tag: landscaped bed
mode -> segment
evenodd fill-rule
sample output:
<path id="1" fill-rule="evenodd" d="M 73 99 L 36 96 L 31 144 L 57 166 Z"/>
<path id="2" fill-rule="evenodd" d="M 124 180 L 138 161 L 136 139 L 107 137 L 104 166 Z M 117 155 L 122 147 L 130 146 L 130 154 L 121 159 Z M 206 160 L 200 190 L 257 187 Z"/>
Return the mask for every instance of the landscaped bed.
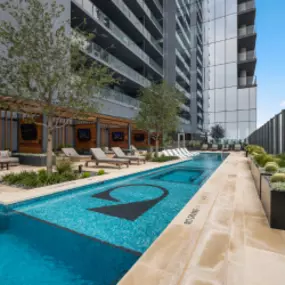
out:
<path id="1" fill-rule="evenodd" d="M 42 187 L 56 184 L 81 179 L 92 177 L 93 176 L 102 175 L 106 174 L 104 170 L 100 170 L 97 172 L 86 172 L 79 173 L 79 171 L 74 171 L 71 163 L 67 160 L 63 160 L 58 162 L 56 166 L 56 171 L 50 174 L 44 169 L 37 171 L 25 171 L 18 173 L 11 173 L 6 175 L 2 177 L 1 183 L 6 185 L 13 186 L 25 189 L 29 189 Z"/>
<path id="2" fill-rule="evenodd" d="M 269 222 L 272 228 L 283 229 L 285 230 L 285 206 L 284 208 L 285 202 L 285 154 L 277 155 L 270 155 L 266 153 L 264 149 L 258 146 L 251 146 L 253 145 L 247 147 L 247 151 L 250 155 L 250 164 L 251 170 L 257 189 L 257 191 L 264 209 Z"/>

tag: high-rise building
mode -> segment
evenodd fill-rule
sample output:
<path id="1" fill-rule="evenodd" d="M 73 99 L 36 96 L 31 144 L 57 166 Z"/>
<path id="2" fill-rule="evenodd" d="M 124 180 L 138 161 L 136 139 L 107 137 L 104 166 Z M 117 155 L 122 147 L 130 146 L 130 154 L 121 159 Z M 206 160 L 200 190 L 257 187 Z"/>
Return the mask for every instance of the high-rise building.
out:
<path id="1" fill-rule="evenodd" d="M 203 7 L 203 12 L 204 26 L 203 30 L 204 54 L 204 101 L 208 106 L 203 107 L 208 111 L 205 116 L 205 127 L 209 129 L 216 124 L 222 125 L 226 131 L 226 139 L 243 140 L 256 129 L 256 92 L 257 88 L 255 76 L 256 59 L 255 50 L 256 41 L 255 22 L 256 9 L 254 1 L 236 0 L 204 0 Z"/>
<path id="2" fill-rule="evenodd" d="M 101 92 L 106 95 L 101 100 L 100 114 L 128 120 L 129 126 L 139 110 L 138 89 L 150 86 L 152 82 L 160 82 L 164 80 L 184 93 L 185 101 L 182 105 L 179 113 L 180 125 L 179 130 L 189 134 L 188 138 L 195 139 L 216 124 L 220 124 L 226 129 L 226 139 L 245 139 L 256 127 L 256 92 L 255 67 L 256 63 L 255 50 L 256 35 L 254 27 L 256 11 L 254 1 L 234 0 L 58 0 L 57 2 L 65 5 L 64 17 L 71 20 L 71 28 L 77 28 L 94 33 L 95 37 L 89 44 L 87 50 L 90 57 L 111 69 L 119 80 L 120 84 L 111 86 Z M 17 136 L 17 114 L 10 114 L 1 112 L 0 121 L 1 130 L 5 132 L 0 141 L 0 147 L 11 145 L 15 150 L 17 145 L 12 138 Z M 13 0 L 24 4 L 25 0 Z M 2 10 L 0 18 L 6 18 Z M 5 134 L 9 138 L 3 143 Z M 106 124 L 106 133 L 108 128 Z"/>

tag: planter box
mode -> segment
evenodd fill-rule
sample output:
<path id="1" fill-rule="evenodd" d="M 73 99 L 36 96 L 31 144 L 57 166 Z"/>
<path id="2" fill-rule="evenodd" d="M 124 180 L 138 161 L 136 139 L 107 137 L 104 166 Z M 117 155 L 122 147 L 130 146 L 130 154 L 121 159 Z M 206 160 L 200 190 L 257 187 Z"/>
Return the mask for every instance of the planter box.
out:
<path id="1" fill-rule="evenodd" d="M 46 166 L 47 157 L 43 155 L 42 156 L 30 155 L 26 154 L 24 155 L 18 154 L 14 156 L 19 158 L 19 160 L 20 164 L 34 166 Z M 56 158 L 54 155 L 53 157 L 53 162 L 54 166 L 56 162 Z"/>
<path id="2" fill-rule="evenodd" d="M 285 230 L 285 192 L 274 190 L 270 184 L 269 177 L 264 176 L 266 177 L 262 177 L 261 190 L 261 201 L 267 217 L 271 228 Z"/>
<path id="3" fill-rule="evenodd" d="M 260 186 L 260 171 L 258 166 L 257 166 L 252 158 L 250 158 L 250 167 L 251 171 L 254 181 L 255 185 L 257 189 L 258 194 L 259 196 Z"/>

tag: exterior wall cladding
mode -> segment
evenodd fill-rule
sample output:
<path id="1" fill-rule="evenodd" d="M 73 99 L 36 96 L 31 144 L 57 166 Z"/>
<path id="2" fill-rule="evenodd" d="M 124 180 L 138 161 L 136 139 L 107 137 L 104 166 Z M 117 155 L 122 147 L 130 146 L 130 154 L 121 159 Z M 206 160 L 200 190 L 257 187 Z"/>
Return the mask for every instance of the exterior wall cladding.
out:
<path id="1" fill-rule="evenodd" d="M 248 137 L 248 141 L 250 144 L 254 144 L 262 146 L 268 153 L 273 154 L 278 154 L 285 153 L 285 109 L 283 111 L 276 115 L 272 118 L 266 123 L 254 132 Z"/>
<path id="2" fill-rule="evenodd" d="M 208 100 L 207 115 L 205 115 L 207 128 L 209 129 L 215 124 L 220 124 L 226 129 L 226 138 L 235 140 L 237 139 L 242 140 L 248 137 L 256 128 L 256 81 L 254 76 L 256 63 L 255 50 L 256 35 L 254 27 L 256 10 L 254 1 L 238 0 L 205 0 L 203 5 L 204 27 L 203 35 L 204 37 L 204 74 L 205 78 L 204 83 L 204 101 Z"/>
<path id="3" fill-rule="evenodd" d="M 66 6 L 65 17 L 72 19 L 72 27 L 78 27 L 90 31 L 95 31 L 96 35 L 94 41 L 89 44 L 87 51 L 92 58 L 109 67 L 122 80 L 119 86 L 114 86 L 101 92 L 106 95 L 101 98 L 101 113 L 114 116 L 129 118 L 134 118 L 139 109 L 138 92 L 140 88 L 150 86 L 151 82 L 167 81 L 185 94 L 185 103 L 181 107 L 180 114 L 181 128 L 187 133 L 199 135 L 216 123 L 220 123 L 225 127 L 227 139 L 245 139 L 256 127 L 256 86 L 254 76 L 256 60 L 254 53 L 256 36 L 254 31 L 255 11 L 254 1 L 246 2 L 242 0 L 67 0 L 57 0 Z"/>

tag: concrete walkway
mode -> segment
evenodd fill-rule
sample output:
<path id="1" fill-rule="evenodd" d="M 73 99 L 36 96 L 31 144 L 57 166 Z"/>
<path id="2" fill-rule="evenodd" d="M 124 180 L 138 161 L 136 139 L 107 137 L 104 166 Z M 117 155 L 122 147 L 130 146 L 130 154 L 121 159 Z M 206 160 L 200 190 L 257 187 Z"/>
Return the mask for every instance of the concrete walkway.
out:
<path id="1" fill-rule="evenodd" d="M 256 191 L 247 160 L 243 154 L 231 154 L 227 159 L 187 205 L 119 283 L 119 285 L 223 285 L 285 285 L 285 231 L 270 229 Z"/>

